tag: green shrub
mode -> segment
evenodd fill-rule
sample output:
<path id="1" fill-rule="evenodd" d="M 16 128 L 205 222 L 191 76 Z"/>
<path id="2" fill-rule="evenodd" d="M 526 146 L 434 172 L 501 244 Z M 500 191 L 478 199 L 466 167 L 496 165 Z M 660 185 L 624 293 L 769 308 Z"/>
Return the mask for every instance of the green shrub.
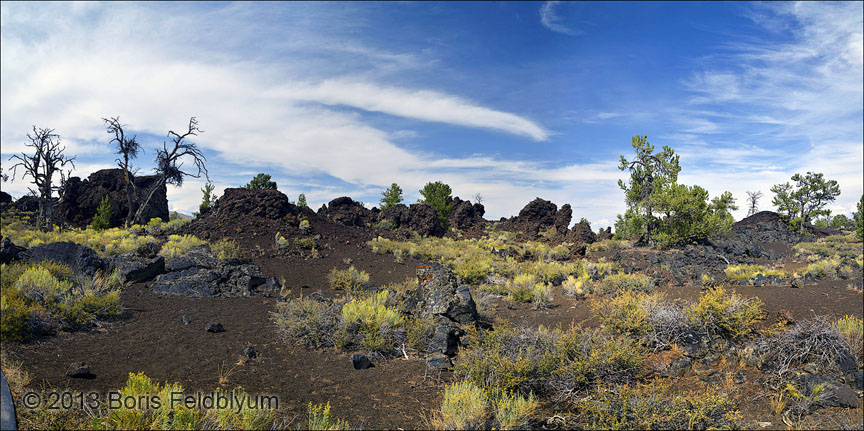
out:
<path id="1" fill-rule="evenodd" d="M 864 321 L 853 316 L 847 315 L 837 321 L 836 326 L 841 335 L 845 338 L 849 346 L 849 350 L 856 355 L 860 366 L 862 359 L 864 359 Z"/>
<path id="2" fill-rule="evenodd" d="M 342 318 L 346 325 L 359 324 L 358 335 L 360 339 L 359 344 L 367 349 L 377 352 L 386 353 L 394 348 L 393 332 L 405 322 L 398 311 L 385 306 L 389 295 L 389 291 L 383 290 L 365 299 L 354 299 L 342 306 Z"/>
<path id="3" fill-rule="evenodd" d="M 247 400 L 241 406 L 231 405 L 221 408 L 217 404 L 211 409 L 207 410 L 202 420 L 204 424 L 203 429 L 236 430 L 265 430 L 274 428 L 275 416 L 271 406 L 267 406 L 250 404 L 253 400 L 246 392 L 239 388 L 236 388 L 229 393 L 218 389 L 213 394 L 217 397 L 224 397 L 228 399 Z M 185 429 L 181 427 L 172 426 L 165 429 Z M 173 419 L 176 421 L 176 414 Z"/>
<path id="4" fill-rule="evenodd" d="M 624 334 L 640 335 L 648 332 L 652 329 L 649 320 L 649 310 L 654 306 L 663 302 L 664 298 L 663 293 L 648 294 L 638 291 L 624 290 L 615 296 L 597 298 L 592 304 L 592 309 L 604 325 L 619 333 Z"/>
<path id="5" fill-rule="evenodd" d="M 709 290 L 701 295 L 697 303 L 693 304 L 687 309 L 688 321 L 691 325 L 702 327 L 708 332 L 734 338 L 744 335 L 750 332 L 754 323 L 762 318 L 764 313 L 762 301 L 757 298 L 745 298 L 734 293 L 728 294 L 721 286 Z"/>
<path id="6" fill-rule="evenodd" d="M 105 195 L 98 206 L 97 211 L 88 228 L 98 231 L 101 231 L 110 228 L 111 217 L 113 216 L 114 212 L 110 201 L 107 195 Z"/>
<path id="7" fill-rule="evenodd" d="M 652 383 L 633 386 L 618 385 L 613 388 L 598 389 L 588 397 L 579 400 L 576 405 L 583 413 L 580 418 L 586 423 L 582 426 L 592 429 L 667 429 L 671 430 L 700 429 L 733 429 L 739 426 L 740 415 L 735 408 L 733 400 L 727 395 L 710 388 L 702 392 L 681 393 L 677 390 L 672 390 L 668 384 Z"/>
<path id="8" fill-rule="evenodd" d="M 488 408 L 488 401 L 486 392 L 469 381 L 452 383 L 445 388 L 444 395 L 440 409 L 433 421 L 433 426 L 438 429 L 460 429 L 464 430 L 485 428 Z"/>
<path id="9" fill-rule="evenodd" d="M 814 262 L 810 264 L 802 270 L 801 275 L 809 275 L 814 278 L 819 279 L 836 275 L 838 270 L 840 267 L 840 259 L 832 258 Z"/>
<path id="10" fill-rule="evenodd" d="M 782 278 L 786 278 L 789 276 L 787 272 L 779 269 L 766 269 L 761 265 L 742 264 L 738 265 L 728 265 L 724 270 L 726 277 L 733 280 L 751 280 L 760 274 L 766 277 L 771 276 Z"/>
<path id="11" fill-rule="evenodd" d="M 492 396 L 495 420 L 501 430 L 513 430 L 526 428 L 539 405 L 532 393 L 526 397 L 518 394 L 493 392 Z"/>
<path id="12" fill-rule="evenodd" d="M 421 352 L 427 351 L 433 335 L 436 324 L 433 318 L 422 318 L 410 319 L 406 321 L 406 335 L 408 343 L 408 347 Z"/>
<path id="13" fill-rule="evenodd" d="M 369 282 L 369 274 L 364 271 L 355 269 L 353 265 L 348 268 L 349 269 L 341 270 L 334 268 L 329 273 L 328 278 L 331 288 L 335 290 L 345 290 L 351 292 L 359 290 L 367 283 Z"/>
<path id="14" fill-rule="evenodd" d="M 304 237 L 300 238 L 294 238 L 294 246 L 299 248 L 308 249 L 312 249 L 316 248 L 316 242 L 314 238 L 310 237 Z"/>
<path id="15" fill-rule="evenodd" d="M 242 255 L 240 251 L 239 247 L 235 241 L 229 238 L 222 238 L 210 244 L 211 251 L 221 260 L 225 261 L 240 260 L 242 259 Z"/>
<path id="16" fill-rule="evenodd" d="M 650 277 L 643 274 L 622 274 L 609 275 L 596 285 L 595 292 L 602 294 L 614 294 L 626 291 L 634 291 L 638 292 L 649 293 L 655 289 L 655 281 Z"/>
<path id="17" fill-rule="evenodd" d="M 107 410 L 107 414 L 96 414 L 92 419 L 93 428 L 102 430 L 119 429 L 197 429 L 201 415 L 199 411 L 188 409 L 180 403 L 172 406 L 171 397 L 172 393 L 182 392 L 183 388 L 178 383 L 161 385 L 153 381 L 143 373 L 130 373 L 125 387 L 120 390 L 121 399 L 129 398 L 141 401 L 145 399 L 149 401 L 157 399 L 154 403 L 146 402 L 136 403 L 132 409 L 123 404 L 119 408 Z"/>
<path id="18" fill-rule="evenodd" d="M 333 431 L 346 430 L 350 429 L 349 424 L 344 420 L 334 417 L 331 412 L 330 403 L 313 405 L 311 402 L 307 405 L 307 418 L 306 429 L 311 430 L 318 430 Z"/>
<path id="19" fill-rule="evenodd" d="M 607 333 L 597 330 L 586 330 L 576 327 L 565 330 L 497 327 L 493 330 L 478 333 L 472 348 L 461 351 L 455 366 L 456 376 L 467 378 L 488 390 L 499 390 L 505 393 L 516 392 L 522 395 L 535 394 L 554 397 L 573 396 L 580 390 L 590 387 L 597 378 L 609 381 L 628 381 L 640 373 L 643 351 L 640 345 L 630 338 Z"/>
<path id="20" fill-rule="evenodd" d="M 632 246 L 629 240 L 615 239 L 609 239 L 601 241 L 595 242 L 587 246 L 586 253 L 590 255 L 596 253 L 611 250 L 618 250 L 630 248 Z"/>
<path id="21" fill-rule="evenodd" d="M 479 253 L 475 253 L 464 258 L 457 259 L 454 265 L 454 273 L 462 278 L 462 282 L 473 285 L 477 285 L 483 282 L 492 270 L 492 259 Z"/>
<path id="22" fill-rule="evenodd" d="M 317 300 L 307 297 L 300 297 L 277 303 L 276 310 L 273 314 L 276 325 L 291 337 L 301 339 L 307 346 L 316 347 L 335 346 L 334 336 L 341 324 L 341 308 L 337 305 Z"/>
<path id="23" fill-rule="evenodd" d="M 119 275 L 115 273 L 105 276 L 100 273 L 92 277 L 74 277 L 69 266 L 47 261 L 34 264 L 25 264 L 19 263 L 2 266 L 2 279 L 0 279 L 0 307 L 3 311 L 1 335 L 3 339 L 25 340 L 46 331 L 50 332 L 59 325 L 73 329 L 82 327 L 97 319 L 104 319 L 116 317 L 123 311 L 120 302 L 120 293 L 122 282 Z"/>
<path id="24" fill-rule="evenodd" d="M 159 254 L 167 258 L 172 258 L 181 256 L 187 253 L 191 248 L 205 244 L 207 243 L 192 235 L 179 235 L 171 234 L 169 237 L 167 242 L 163 244 Z"/>

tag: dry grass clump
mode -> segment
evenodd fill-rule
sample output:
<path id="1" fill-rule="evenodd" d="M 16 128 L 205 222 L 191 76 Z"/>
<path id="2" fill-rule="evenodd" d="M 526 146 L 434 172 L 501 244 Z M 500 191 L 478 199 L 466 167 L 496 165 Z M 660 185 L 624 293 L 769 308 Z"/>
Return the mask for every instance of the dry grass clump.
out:
<path id="1" fill-rule="evenodd" d="M 705 292 L 695 304 L 690 305 L 687 309 L 688 323 L 693 326 L 697 327 L 710 334 L 714 334 L 732 338 L 740 337 L 752 331 L 752 327 L 755 322 L 762 319 L 764 312 L 763 304 L 757 297 L 746 298 L 734 293 L 728 293 L 721 287 L 715 287 Z"/>
<path id="2" fill-rule="evenodd" d="M 328 280 L 332 289 L 337 290 L 343 290 L 351 292 L 358 291 L 369 282 L 370 277 L 368 273 L 362 270 L 358 270 L 352 265 L 347 269 L 341 270 L 333 268 L 328 275 Z"/>
<path id="3" fill-rule="evenodd" d="M 494 429 L 510 430 L 524 428 L 529 424 L 538 404 L 533 395 L 525 396 L 497 391 L 488 392 L 469 381 L 462 381 L 450 384 L 445 389 L 440 409 L 434 414 L 430 422 L 433 428 L 445 430 Z"/>
<path id="4" fill-rule="evenodd" d="M 809 275 L 816 279 L 820 279 L 835 276 L 841 265 L 840 259 L 836 258 L 829 258 L 827 259 L 819 260 L 808 264 L 808 266 L 801 270 L 801 275 Z"/>
<path id="5" fill-rule="evenodd" d="M 729 396 L 711 387 L 699 392 L 695 391 L 682 394 L 677 390 L 673 390 L 669 384 L 655 382 L 647 384 L 638 384 L 634 386 L 621 385 L 599 388 L 589 396 L 579 400 L 577 405 L 582 413 L 579 418 L 582 426 L 591 429 L 672 429 L 676 430 L 691 429 L 738 429 L 741 415 L 735 408 L 735 404 Z"/>
<path id="6" fill-rule="evenodd" d="M 643 348 L 631 338 L 601 331 L 573 327 L 567 330 L 497 327 L 493 330 L 478 333 L 471 349 L 461 351 L 455 366 L 456 376 L 467 378 L 489 391 L 495 390 L 518 393 L 527 397 L 531 393 L 560 400 L 568 399 L 592 385 L 597 380 L 625 382 L 638 377 L 641 369 Z"/>
<path id="7" fill-rule="evenodd" d="M 229 238 L 222 238 L 210 244 L 210 249 L 220 260 L 227 261 L 237 261 L 242 259 L 242 255 L 239 247 L 235 241 Z"/>
<path id="8" fill-rule="evenodd" d="M 586 251 L 587 254 L 594 254 L 600 252 L 611 250 L 618 250 L 630 248 L 632 247 L 632 243 L 628 240 L 616 239 L 609 239 L 607 240 L 599 241 L 588 245 Z"/>
<path id="9" fill-rule="evenodd" d="M 167 258 L 172 258 L 181 256 L 187 253 L 191 248 L 205 244 L 207 243 L 193 235 L 175 235 L 173 234 L 168 236 L 168 241 L 163 244 L 159 254 Z"/>
<path id="10" fill-rule="evenodd" d="M 277 303 L 276 310 L 272 315 L 278 327 L 282 329 L 287 336 L 301 340 L 308 346 L 316 348 L 331 346 L 335 345 L 335 335 L 342 324 L 341 315 L 341 308 L 337 305 L 311 297 L 300 297 Z"/>
<path id="11" fill-rule="evenodd" d="M 3 237 L 8 238 L 17 245 L 30 248 L 49 243 L 70 241 L 91 248 L 102 256 L 110 256 L 134 250 L 146 244 L 158 242 L 152 235 L 139 235 L 140 230 L 126 230 L 118 228 L 112 228 L 103 230 L 85 229 L 66 229 L 61 231 L 57 226 L 54 231 L 44 232 L 33 228 L 15 217 L 7 218 L 4 213 L 2 229 Z"/>
<path id="12" fill-rule="evenodd" d="M 613 297 L 601 297 L 594 300 L 591 307 L 599 317 L 604 326 L 620 334 L 627 334 L 638 337 L 649 347 L 656 351 L 666 349 L 679 340 L 682 335 L 690 329 L 684 307 L 680 304 L 667 302 L 664 294 L 660 293 L 648 294 L 636 291 L 624 291 Z"/>
<path id="13" fill-rule="evenodd" d="M 307 416 L 306 429 L 311 430 L 316 430 L 337 431 L 350 429 L 349 423 L 332 415 L 331 410 L 330 403 L 322 404 L 313 404 L 310 402 L 307 406 Z"/>
<path id="14" fill-rule="evenodd" d="M 644 274 L 627 274 L 621 273 L 607 276 L 600 282 L 595 285 L 595 292 L 601 294 L 619 294 L 625 291 L 630 291 L 648 293 L 652 292 L 655 288 L 656 284 L 654 279 Z"/>
<path id="15" fill-rule="evenodd" d="M 741 265 L 728 265 L 724 270 L 726 277 L 732 280 L 751 280 L 760 274 L 765 277 L 773 276 L 779 278 L 787 278 L 790 276 L 787 272 L 780 269 L 770 268 L 766 268 L 761 265 L 739 264 Z"/>
<path id="16" fill-rule="evenodd" d="M 49 261 L 32 264 L 17 263 L 0 267 L 0 311 L 2 311 L 2 327 L 0 335 L 4 340 L 9 339 L 22 341 L 41 335 L 50 334 L 60 327 L 75 329 L 83 327 L 98 319 L 105 319 L 118 316 L 122 311 L 120 303 L 120 292 L 123 286 L 121 278 L 117 272 L 108 275 L 98 274 L 93 277 L 80 276 L 75 277 L 68 266 Z"/>
<path id="17" fill-rule="evenodd" d="M 793 326 L 786 330 L 771 336 L 766 342 L 767 350 L 764 360 L 765 365 L 773 369 L 777 375 L 781 377 L 792 371 L 797 367 L 811 362 L 821 369 L 827 371 L 834 370 L 839 360 L 845 357 L 851 357 L 854 353 L 850 351 L 850 345 L 839 328 L 824 316 L 814 316 L 814 317 L 796 322 Z"/>
<path id="18" fill-rule="evenodd" d="M 860 368 L 864 359 L 864 321 L 853 316 L 847 315 L 837 321 L 836 326 L 841 335 L 845 338 L 849 346 L 850 351 L 855 354 Z"/>

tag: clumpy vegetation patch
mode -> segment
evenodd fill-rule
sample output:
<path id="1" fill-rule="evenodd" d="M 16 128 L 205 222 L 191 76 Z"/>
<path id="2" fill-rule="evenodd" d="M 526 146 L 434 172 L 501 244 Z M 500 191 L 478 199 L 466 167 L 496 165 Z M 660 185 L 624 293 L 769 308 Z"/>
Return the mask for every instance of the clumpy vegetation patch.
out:
<path id="1" fill-rule="evenodd" d="M 752 331 L 754 323 L 763 318 L 764 312 L 763 303 L 757 298 L 746 298 L 734 293 L 728 293 L 722 288 L 718 287 L 709 290 L 702 295 L 697 302 L 687 309 L 688 322 L 692 325 L 702 328 L 705 332 L 733 338 L 741 337 Z"/>
<path id="2" fill-rule="evenodd" d="M 57 328 L 67 328 L 74 329 L 83 328 L 96 320 L 116 317 L 121 313 L 120 292 L 123 286 L 119 274 L 113 273 L 108 275 L 98 274 L 94 277 L 74 276 L 69 266 L 48 261 L 35 264 L 16 263 L 9 265 L 3 264 L 0 280 L 2 319 L 2 339 L 25 340 L 41 335 L 53 333 Z"/>
<path id="3" fill-rule="evenodd" d="M 738 281 L 743 280 L 748 281 L 752 280 L 761 274 L 764 277 L 788 278 L 789 274 L 785 271 L 781 269 L 767 268 L 761 265 L 739 264 L 741 265 L 730 265 L 725 268 L 724 272 L 727 278 Z"/>
<path id="4" fill-rule="evenodd" d="M 331 270 L 328 276 L 328 280 L 332 289 L 337 290 L 343 290 L 351 292 L 359 290 L 368 283 L 370 278 L 369 274 L 362 270 L 358 270 L 353 266 L 351 266 L 347 269 L 341 270 L 334 268 Z"/>
<path id="5" fill-rule="evenodd" d="M 168 241 L 163 244 L 159 254 L 168 258 L 181 256 L 185 254 L 193 247 L 205 244 L 206 242 L 192 235 L 172 235 L 174 234 L 168 236 Z"/>
<path id="6" fill-rule="evenodd" d="M 336 303 L 330 300 L 316 295 L 291 299 L 277 304 L 277 311 L 272 313 L 277 325 L 287 336 L 301 340 L 307 345 L 315 348 L 333 346 L 349 350 L 361 348 L 369 352 L 387 356 L 397 354 L 396 348 L 406 344 L 410 346 L 420 347 L 432 326 L 430 322 L 413 317 L 398 308 L 397 300 L 392 297 L 391 290 L 365 293 L 359 292 L 351 299 Z"/>
<path id="7" fill-rule="evenodd" d="M 610 387 L 599 388 L 590 396 L 577 402 L 582 412 L 575 422 L 580 422 L 591 429 L 735 429 L 741 416 L 728 395 L 713 389 L 708 389 L 703 392 L 691 392 L 683 394 L 671 389 L 669 385 L 658 382 L 647 384 L 640 384 L 632 386 L 621 385 Z"/>
<path id="8" fill-rule="evenodd" d="M 524 396 L 500 391 L 487 391 L 479 387 L 469 380 L 451 384 L 445 388 L 442 402 L 440 408 L 434 415 L 430 423 L 433 428 L 438 429 L 499 429 L 506 430 L 523 429 L 533 421 L 533 415 L 539 405 L 533 395 Z"/>
<path id="9" fill-rule="evenodd" d="M 633 339 L 600 331 L 573 327 L 567 330 L 522 328 L 518 329 L 502 327 L 490 331 L 477 333 L 476 345 L 471 349 L 461 352 L 456 363 L 455 375 L 469 379 L 485 389 L 519 393 L 525 395 L 533 394 L 554 399 L 568 399 L 591 387 L 597 379 L 616 382 L 625 382 L 637 378 L 641 372 L 643 348 Z"/>

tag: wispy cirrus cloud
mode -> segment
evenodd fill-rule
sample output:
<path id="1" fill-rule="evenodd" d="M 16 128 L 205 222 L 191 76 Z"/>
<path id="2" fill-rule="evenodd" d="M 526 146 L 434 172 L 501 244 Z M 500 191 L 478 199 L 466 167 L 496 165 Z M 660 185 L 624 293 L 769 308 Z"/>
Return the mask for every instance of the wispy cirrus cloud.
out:
<path id="1" fill-rule="evenodd" d="M 862 54 L 862 3 L 828 3 L 797 2 L 759 4 L 745 10 L 754 22 L 783 37 L 784 41 L 739 41 L 726 43 L 727 54 L 714 56 L 682 83 L 691 93 L 690 105 L 696 109 L 678 111 L 672 117 L 691 139 L 709 143 L 703 147 L 688 146 L 685 139 L 682 149 L 704 168 L 713 166 L 729 170 L 722 174 L 697 175 L 704 181 L 714 179 L 742 199 L 745 191 L 758 187 L 766 193 L 771 184 L 787 181 L 791 173 L 809 171 L 825 172 L 826 177 L 839 181 L 843 194 L 831 207 L 835 212 L 851 212 L 863 189 L 862 171 L 864 144 L 862 137 Z M 754 180 L 753 185 L 734 177 Z"/>
<path id="2" fill-rule="evenodd" d="M 546 1 L 540 9 L 539 11 L 541 24 L 553 31 L 569 35 L 579 35 L 581 32 L 570 27 L 562 23 L 562 19 L 559 15 L 559 8 L 566 2 L 556 1 Z"/>

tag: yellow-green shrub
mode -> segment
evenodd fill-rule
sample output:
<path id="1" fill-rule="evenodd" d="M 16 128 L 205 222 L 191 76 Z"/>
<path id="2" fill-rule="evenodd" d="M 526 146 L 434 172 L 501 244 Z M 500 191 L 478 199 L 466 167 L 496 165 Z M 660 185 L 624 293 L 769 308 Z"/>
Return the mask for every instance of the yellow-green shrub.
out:
<path id="1" fill-rule="evenodd" d="M 107 410 L 107 414 L 98 414 L 92 418 L 93 429 L 107 430 L 114 429 L 197 429 L 201 415 L 199 411 L 186 408 L 182 403 L 172 405 L 172 393 L 183 392 L 182 386 L 177 383 L 160 385 L 152 380 L 143 373 L 130 373 L 125 387 L 120 390 L 121 399 L 131 398 L 137 401 L 133 407 L 128 409 L 124 402 L 117 408 Z M 150 403 L 154 396 L 158 401 Z"/>
<path id="2" fill-rule="evenodd" d="M 495 420 L 501 430 L 509 430 L 524 429 L 528 424 L 540 404 L 535 400 L 533 392 L 526 397 L 518 394 L 508 393 L 503 393 L 496 391 L 492 395 Z"/>
<path id="3" fill-rule="evenodd" d="M 210 244 L 211 251 L 221 260 L 227 261 L 240 260 L 242 257 L 239 247 L 235 241 L 229 238 L 222 238 Z"/>
<path id="4" fill-rule="evenodd" d="M 459 429 L 464 430 L 485 428 L 488 410 L 488 398 L 486 392 L 469 381 L 452 383 L 446 387 L 440 410 L 433 420 L 433 426 L 437 429 Z"/>
<path id="5" fill-rule="evenodd" d="M 630 241 L 626 240 L 606 239 L 608 240 L 599 241 L 588 245 L 586 251 L 588 254 L 592 254 L 604 251 L 611 250 L 617 250 L 629 248 L 631 247 Z"/>
<path id="6" fill-rule="evenodd" d="M 314 249 L 316 246 L 316 242 L 314 238 L 310 237 L 304 237 L 300 238 L 294 238 L 294 246 L 299 248 L 308 249 Z"/>
<path id="7" fill-rule="evenodd" d="M 727 294 L 721 286 L 709 290 L 702 294 L 697 302 L 687 307 L 688 320 L 690 324 L 703 327 L 710 332 L 732 337 L 738 337 L 750 332 L 754 323 L 763 317 L 763 304 L 759 298 L 745 298 L 734 293 Z"/>
<path id="8" fill-rule="evenodd" d="M 565 294 L 572 296 L 581 297 L 591 293 L 591 287 L 590 278 L 586 276 L 579 276 L 578 278 L 571 275 L 561 284 Z"/>
<path id="9" fill-rule="evenodd" d="M 729 265 L 723 270 L 727 278 L 735 280 L 750 280 L 761 274 L 766 277 L 771 276 L 782 278 L 788 278 L 788 273 L 780 269 L 767 269 L 761 265 L 743 264 L 738 265 Z"/>
<path id="10" fill-rule="evenodd" d="M 857 356 L 859 363 L 864 357 L 864 321 L 853 316 L 847 315 L 837 321 L 836 326 L 841 335 L 842 335 L 849 345 L 851 352 Z"/>
<path id="11" fill-rule="evenodd" d="M 391 334 L 393 330 L 404 323 L 404 319 L 398 311 L 385 306 L 389 295 L 389 291 L 383 290 L 364 299 L 354 299 L 343 306 L 342 315 L 344 322 L 348 325 L 355 323 L 359 324 L 360 345 L 373 351 L 386 352 L 393 348 L 393 338 Z"/>
<path id="12" fill-rule="evenodd" d="M 611 390 L 607 388 L 597 390 L 588 397 L 577 400 L 577 406 L 583 413 L 581 419 L 587 422 L 576 428 L 603 429 L 733 429 L 738 427 L 741 416 L 735 408 L 734 402 L 727 394 L 718 392 L 713 388 L 709 388 L 704 391 L 681 394 L 678 390 L 672 390 L 669 385 L 655 382 L 648 384 L 640 384 L 633 386 L 617 385 Z"/>
<path id="13" fill-rule="evenodd" d="M 613 294 L 620 293 L 624 291 L 634 291 L 646 293 L 650 293 L 654 289 L 655 285 L 654 280 L 649 276 L 642 274 L 627 274 L 622 273 L 607 276 L 595 286 L 595 292 L 603 294 Z"/>
<path id="14" fill-rule="evenodd" d="M 328 275 L 328 279 L 332 289 L 337 290 L 355 291 L 360 289 L 364 284 L 368 283 L 370 277 L 369 274 L 364 271 L 355 269 L 353 265 L 348 268 L 349 269 L 341 270 L 333 268 Z"/>
<path id="15" fill-rule="evenodd" d="M 350 429 L 348 422 L 333 416 L 331 412 L 330 403 L 313 405 L 311 402 L 307 406 L 307 418 L 306 429 L 311 430 L 337 431 Z"/>
<path id="16" fill-rule="evenodd" d="M 159 254 L 167 258 L 179 257 L 185 254 L 193 247 L 205 244 L 206 242 L 197 238 L 193 235 L 175 235 L 173 234 L 168 236 L 168 241 L 163 244 Z"/>
<path id="17" fill-rule="evenodd" d="M 802 275 L 809 275 L 818 279 L 835 275 L 840 265 L 839 259 L 833 258 L 813 262 L 802 270 Z"/>
<path id="18" fill-rule="evenodd" d="M 97 318 L 110 318 L 119 315 L 122 310 L 119 297 L 122 284 L 119 274 L 113 273 L 106 276 L 99 274 L 93 277 L 73 277 L 71 269 L 65 265 L 49 261 L 32 264 L 21 264 L 3 265 L 0 281 L 0 307 L 3 311 L 1 335 L 3 339 L 25 340 L 34 335 L 32 328 L 54 327 L 57 322 L 72 328 L 83 326 Z"/>
<path id="19" fill-rule="evenodd" d="M 624 290 L 617 295 L 597 298 L 592 303 L 592 309 L 604 325 L 619 333 L 638 335 L 643 334 L 651 330 L 651 326 L 648 321 L 650 307 L 664 302 L 665 296 L 661 293 L 647 294 L 643 292 Z"/>

